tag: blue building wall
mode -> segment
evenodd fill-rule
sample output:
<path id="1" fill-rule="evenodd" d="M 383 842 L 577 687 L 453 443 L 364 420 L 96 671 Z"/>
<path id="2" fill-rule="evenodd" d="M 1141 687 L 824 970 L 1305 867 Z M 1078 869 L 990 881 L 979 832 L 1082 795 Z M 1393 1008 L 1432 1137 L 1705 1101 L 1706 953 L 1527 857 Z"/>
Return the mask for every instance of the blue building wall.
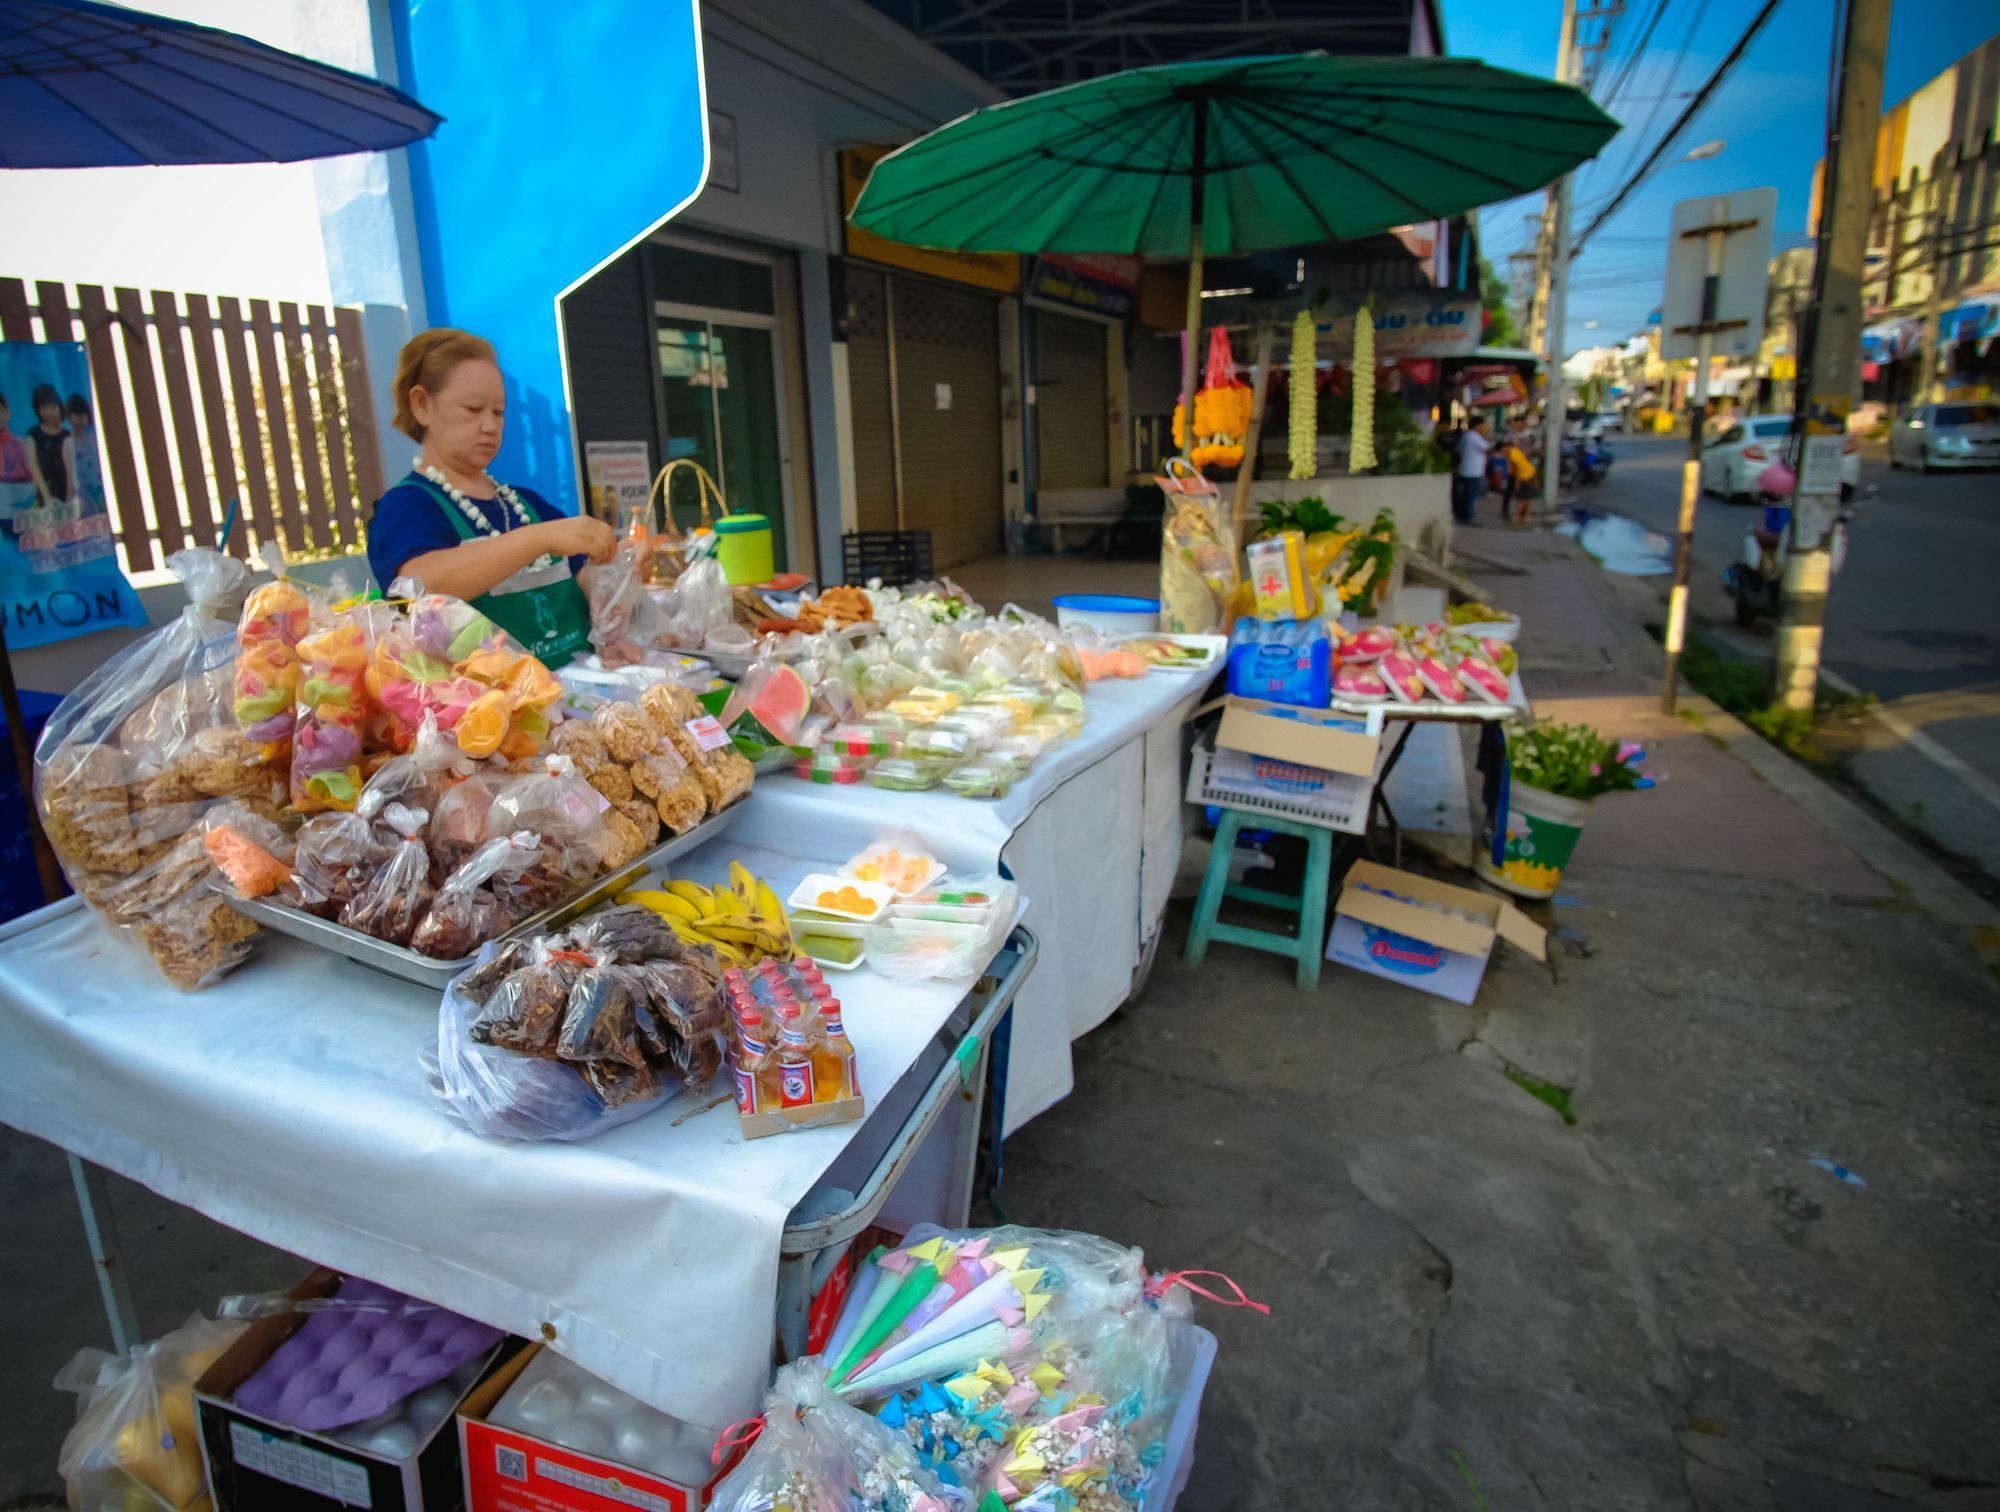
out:
<path id="1" fill-rule="evenodd" d="M 473 330 L 496 344 L 509 387 L 506 441 L 492 468 L 497 477 L 534 488 L 572 512 L 578 505 L 578 475 L 564 390 L 556 301 L 562 292 L 676 212 L 698 193 L 708 172 L 699 31 L 695 0 L 598 0 L 566 6 L 492 5 L 472 0 L 397 0 L 393 13 L 401 86 L 446 118 L 434 137 L 410 150 L 412 186 L 428 321 Z"/>

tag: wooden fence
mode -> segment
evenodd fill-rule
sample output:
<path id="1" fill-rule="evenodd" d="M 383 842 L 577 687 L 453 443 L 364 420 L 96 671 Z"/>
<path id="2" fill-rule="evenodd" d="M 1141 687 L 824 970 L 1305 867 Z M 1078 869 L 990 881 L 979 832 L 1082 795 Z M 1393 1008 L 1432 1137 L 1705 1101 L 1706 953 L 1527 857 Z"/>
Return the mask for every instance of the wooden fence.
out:
<path id="1" fill-rule="evenodd" d="M 97 437 L 116 536 L 127 573 L 151 573 L 184 546 L 216 546 L 233 501 L 239 503 L 227 546 L 240 557 L 275 541 L 292 557 L 336 554 L 361 549 L 364 511 L 383 491 L 359 312 L 281 302 L 153 291 L 147 300 L 135 289 L 39 282 L 0 277 L 0 337 L 10 341 L 84 341 L 91 360 Z M 24 396 L 10 396 L 17 430 L 33 422 Z"/>

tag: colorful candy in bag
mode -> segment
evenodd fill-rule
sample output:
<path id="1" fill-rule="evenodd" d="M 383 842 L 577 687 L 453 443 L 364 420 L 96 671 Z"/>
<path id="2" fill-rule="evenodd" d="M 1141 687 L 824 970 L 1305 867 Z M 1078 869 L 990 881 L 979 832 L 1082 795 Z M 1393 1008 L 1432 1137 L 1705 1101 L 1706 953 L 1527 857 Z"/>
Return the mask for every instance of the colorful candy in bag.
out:
<path id="1" fill-rule="evenodd" d="M 254 590 L 245 601 L 238 627 L 239 651 L 236 661 L 234 714 L 238 727 L 261 748 L 265 760 L 276 761 L 283 757 L 295 725 L 295 695 L 301 679 L 298 643 L 309 633 L 311 613 L 308 599 L 290 579 L 281 577 Z"/>

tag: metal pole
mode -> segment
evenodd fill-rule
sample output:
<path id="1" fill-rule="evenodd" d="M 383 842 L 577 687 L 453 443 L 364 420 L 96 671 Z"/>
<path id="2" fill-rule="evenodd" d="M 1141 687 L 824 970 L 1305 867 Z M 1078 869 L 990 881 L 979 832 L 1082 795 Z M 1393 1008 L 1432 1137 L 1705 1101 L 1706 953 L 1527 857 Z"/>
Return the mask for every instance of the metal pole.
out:
<path id="1" fill-rule="evenodd" d="M 72 1153 L 68 1157 L 69 1167 L 116 1354 L 123 1355 L 143 1341 L 102 1170 Z"/>
<path id="2" fill-rule="evenodd" d="M 1810 714 L 1815 703 L 1830 566 L 1828 536 L 1840 506 L 1837 469 L 1831 491 L 1807 492 L 1807 452 L 1817 437 L 1843 437 L 1859 384 L 1863 278 L 1891 0 L 1850 0 L 1837 89 L 1837 112 L 1828 154 L 1827 189 L 1816 264 L 1811 349 L 1801 359 L 1797 432 L 1802 438 L 1800 485 L 1795 495 L 1777 646 L 1776 696 L 1784 709 Z"/>
<path id="3" fill-rule="evenodd" d="M 1245 444 L 1245 454 L 1235 482 L 1233 512 L 1234 540 L 1240 545 L 1244 542 L 1251 491 L 1262 434 L 1267 391 L 1273 352 L 1273 322 L 1267 319 L 1259 323 L 1252 378 L 1253 392 L 1253 408 Z"/>
<path id="4" fill-rule="evenodd" d="M 1567 270 L 1570 257 L 1571 177 L 1565 174 L 1553 188 L 1551 255 L 1547 309 L 1548 361 L 1543 468 L 1546 507 L 1552 510 L 1559 505 L 1561 460 L 1566 411 L 1566 396 L 1562 364 L 1564 355 L 1567 295 Z M 1559 43 L 1557 81 L 1570 82 L 1575 60 L 1576 0 L 1565 0 Z"/>
<path id="5" fill-rule="evenodd" d="M 1194 427 L 1194 398 L 1200 362 L 1197 348 L 1201 324 L 1201 297 L 1205 246 L 1203 229 L 1207 148 L 1208 98 L 1198 94 L 1193 100 L 1193 132 L 1190 195 L 1190 238 L 1185 320 L 1185 344 L 1181 365 L 1181 394 L 1184 411 L 1186 452 L 1191 452 L 1196 442 Z"/>
<path id="6" fill-rule="evenodd" d="M 1717 318 L 1724 235 L 1718 228 L 1706 236 L 1706 264 L 1701 306 L 1695 378 L 1689 412 L 1689 440 L 1683 471 L 1673 579 L 1665 638 L 1665 664 L 1662 697 L 1662 711 L 1672 715 L 1676 708 L 1678 663 L 1684 643 L 1688 587 L 1699 496 L 1702 441 L 1710 381 L 1713 340 L 1711 327 Z M 1719 205 L 1714 216 L 1719 223 L 1724 217 Z"/>

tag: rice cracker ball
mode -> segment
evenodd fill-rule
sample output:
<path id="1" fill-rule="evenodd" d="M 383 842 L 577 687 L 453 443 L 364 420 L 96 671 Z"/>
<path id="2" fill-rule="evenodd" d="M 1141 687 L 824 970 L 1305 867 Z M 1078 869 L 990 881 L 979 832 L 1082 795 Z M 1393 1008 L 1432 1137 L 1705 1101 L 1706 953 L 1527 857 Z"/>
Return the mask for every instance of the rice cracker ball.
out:
<path id="1" fill-rule="evenodd" d="M 634 798 L 634 784 L 626 766 L 608 759 L 593 765 L 578 763 L 578 773 L 608 801 L 616 806 Z"/>
<path id="2" fill-rule="evenodd" d="M 641 707 L 696 776 L 708 800 L 708 810 L 715 813 L 748 793 L 754 779 L 754 771 L 749 762 L 728 741 L 712 749 L 704 749 L 687 726 L 706 714 L 692 693 L 675 685 L 665 684 L 648 689 L 641 697 Z"/>
<path id="3" fill-rule="evenodd" d="M 640 832 L 647 848 L 658 843 L 662 828 L 661 816 L 653 801 L 635 797 L 622 802 L 614 801 L 614 810 L 633 824 Z"/>
<path id="4" fill-rule="evenodd" d="M 628 763 L 659 748 L 660 734 L 638 705 L 626 703 L 612 703 L 599 708 L 592 716 L 592 722 L 611 758 L 621 763 Z"/>

